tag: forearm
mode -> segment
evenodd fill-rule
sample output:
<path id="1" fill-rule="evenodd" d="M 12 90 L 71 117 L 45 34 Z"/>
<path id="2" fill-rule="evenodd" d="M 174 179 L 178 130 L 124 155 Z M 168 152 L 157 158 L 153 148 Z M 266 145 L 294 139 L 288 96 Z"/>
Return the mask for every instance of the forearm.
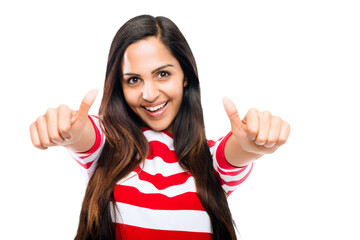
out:
<path id="1" fill-rule="evenodd" d="M 262 154 L 258 154 L 245 151 L 240 145 L 239 143 L 234 136 L 235 135 L 231 135 L 227 141 L 225 145 L 225 157 L 228 162 L 232 165 L 236 167 L 240 167 L 245 166 L 249 164 L 264 155 Z"/>

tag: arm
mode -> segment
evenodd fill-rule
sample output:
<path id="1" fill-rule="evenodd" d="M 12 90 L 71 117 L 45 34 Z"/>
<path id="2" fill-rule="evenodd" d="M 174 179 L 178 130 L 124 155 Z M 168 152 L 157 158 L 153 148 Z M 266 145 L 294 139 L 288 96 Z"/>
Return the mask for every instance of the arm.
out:
<path id="1" fill-rule="evenodd" d="M 225 156 L 225 148 L 229 140 L 233 134 L 230 132 L 225 136 L 216 141 L 208 141 L 209 146 L 211 154 L 213 158 L 213 163 L 215 172 L 218 179 L 223 189 L 227 193 L 228 197 L 241 183 L 245 181 L 250 174 L 251 170 L 252 170 L 253 164 L 251 163 L 247 165 L 242 167 L 238 167 L 231 165 Z"/>
<path id="2" fill-rule="evenodd" d="M 102 130 L 99 118 L 97 116 L 89 115 L 88 119 L 90 119 L 93 127 L 92 128 L 95 132 L 95 142 L 91 148 L 90 150 L 84 151 L 78 152 L 80 151 L 73 151 L 72 149 L 68 148 L 70 154 L 73 158 L 81 167 L 86 182 L 88 182 L 91 177 L 93 174 L 97 166 L 97 162 L 105 145 L 105 140 L 106 142 L 105 136 Z"/>
<path id="3" fill-rule="evenodd" d="M 225 157 L 230 164 L 234 166 L 244 166 L 259 158 L 265 154 L 269 154 L 274 152 L 287 141 L 290 133 L 290 125 L 279 117 L 273 116 L 269 111 L 260 112 L 255 109 L 250 109 L 243 120 L 240 119 L 236 108 L 230 99 L 224 99 L 223 102 L 225 110 L 230 120 L 233 135 L 228 140 L 225 146 Z"/>

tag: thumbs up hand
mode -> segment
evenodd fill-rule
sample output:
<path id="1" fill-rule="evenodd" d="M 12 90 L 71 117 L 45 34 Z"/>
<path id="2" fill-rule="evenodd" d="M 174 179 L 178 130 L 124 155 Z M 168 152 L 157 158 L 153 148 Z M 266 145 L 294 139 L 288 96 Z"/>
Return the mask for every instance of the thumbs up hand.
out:
<path id="1" fill-rule="evenodd" d="M 85 96 L 82 101 L 78 111 L 71 110 L 67 105 L 60 105 L 57 109 L 49 108 L 45 114 L 37 118 L 35 122 L 30 125 L 30 133 L 32 144 L 39 149 L 46 149 L 52 146 L 70 146 L 76 144 L 81 138 L 84 132 L 85 128 L 92 124 L 88 118 L 88 111 L 94 102 L 97 95 L 97 90 L 90 90 Z"/>
<path id="2" fill-rule="evenodd" d="M 249 110 L 243 119 L 241 119 L 234 104 L 230 99 L 224 98 L 223 103 L 226 112 L 230 120 L 232 132 L 237 141 L 243 150 L 247 152 L 261 155 L 275 152 L 278 148 L 286 142 L 290 133 L 290 125 L 279 117 L 273 115 L 267 111 L 261 112 L 254 108 Z"/>

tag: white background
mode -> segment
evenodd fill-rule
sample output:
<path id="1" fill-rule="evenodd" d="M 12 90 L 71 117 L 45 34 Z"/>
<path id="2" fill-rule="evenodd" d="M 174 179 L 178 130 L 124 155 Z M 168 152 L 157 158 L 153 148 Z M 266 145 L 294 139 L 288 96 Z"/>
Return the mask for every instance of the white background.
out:
<path id="1" fill-rule="evenodd" d="M 76 109 L 85 93 L 94 87 L 102 90 L 108 51 L 114 34 L 125 21 L 139 14 L 163 15 L 173 20 L 180 28 L 190 44 L 198 64 L 202 89 L 202 98 L 208 137 L 217 138 L 227 133 L 230 126 L 221 102 L 223 95 L 234 100 L 242 117 L 252 107 L 270 111 L 291 123 L 292 131 L 288 143 L 273 154 L 258 160 L 249 178 L 229 198 L 232 212 L 243 240 L 285 239 L 360 239 L 360 178 L 359 147 L 360 131 L 359 96 L 360 64 L 360 9 L 358 1 L 341 0 L 263 1 L 259 0 L 243 1 L 179 1 L 23 1 L 0 2 L 0 102 L 1 106 L 0 229 L 2 239 L 74 239 L 85 186 L 78 166 L 63 148 L 53 148 L 43 152 L 32 147 L 29 135 L 29 125 L 48 108 L 64 103 Z M 100 103 L 101 93 L 90 112 L 96 115 Z"/>

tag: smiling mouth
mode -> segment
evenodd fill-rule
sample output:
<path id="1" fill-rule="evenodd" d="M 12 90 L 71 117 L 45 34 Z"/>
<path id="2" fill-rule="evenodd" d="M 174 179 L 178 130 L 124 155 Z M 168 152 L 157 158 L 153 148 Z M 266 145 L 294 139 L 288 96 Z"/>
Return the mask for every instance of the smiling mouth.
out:
<path id="1" fill-rule="evenodd" d="M 148 107 L 142 106 L 143 108 L 150 112 L 154 112 L 158 111 L 163 108 L 167 105 L 169 101 L 167 101 L 163 103 L 153 107 Z"/>

